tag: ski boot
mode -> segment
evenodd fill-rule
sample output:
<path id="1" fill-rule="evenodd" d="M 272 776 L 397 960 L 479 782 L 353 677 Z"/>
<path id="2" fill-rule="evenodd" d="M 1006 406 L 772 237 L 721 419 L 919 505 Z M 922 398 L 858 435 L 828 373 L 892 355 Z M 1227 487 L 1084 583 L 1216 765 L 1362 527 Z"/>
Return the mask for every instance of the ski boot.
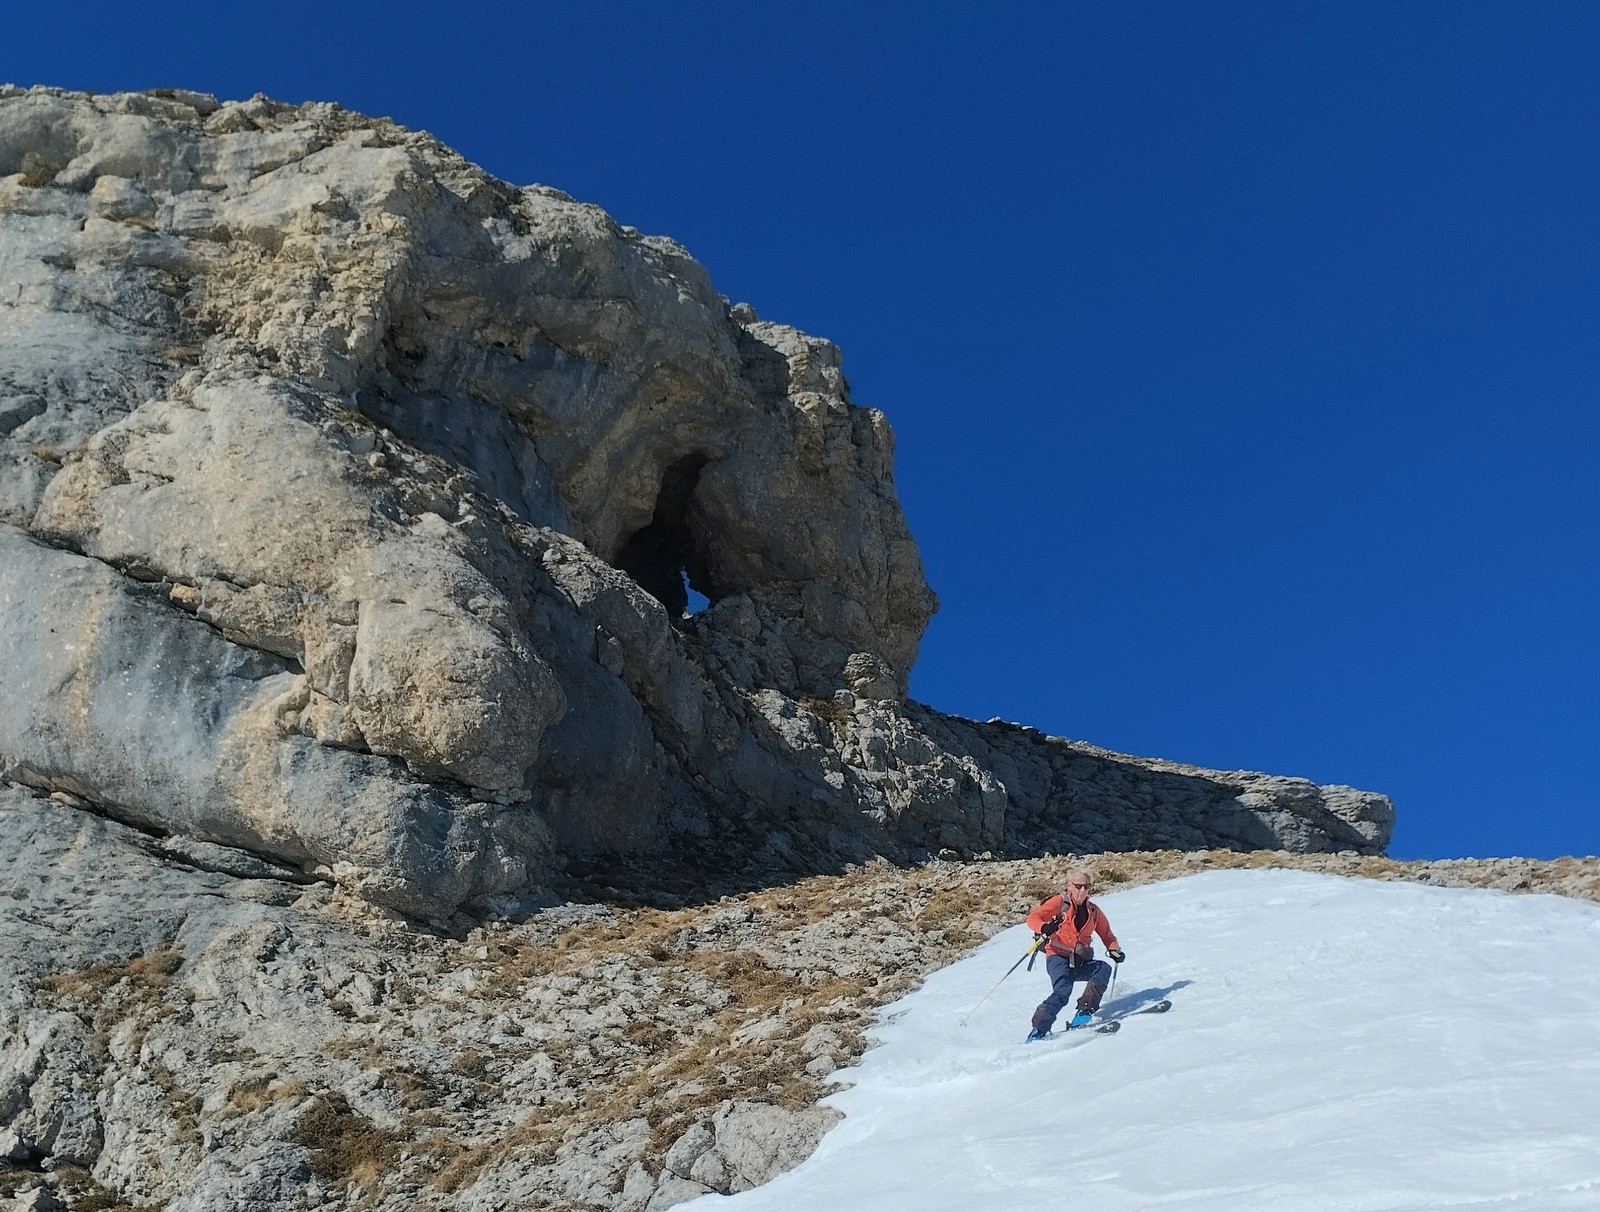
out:
<path id="1" fill-rule="evenodd" d="M 1025 1041 L 1029 1043 L 1036 1042 L 1048 1038 L 1054 1017 L 1045 1004 L 1041 1004 L 1034 1012 L 1031 1022 L 1031 1029 Z"/>
<path id="2" fill-rule="evenodd" d="M 1093 983 L 1088 983 L 1080 996 L 1075 1009 L 1076 1011 L 1069 1025 L 1075 1029 L 1091 1025 L 1094 1015 L 1099 1009 L 1104 992 L 1103 988 Z"/>

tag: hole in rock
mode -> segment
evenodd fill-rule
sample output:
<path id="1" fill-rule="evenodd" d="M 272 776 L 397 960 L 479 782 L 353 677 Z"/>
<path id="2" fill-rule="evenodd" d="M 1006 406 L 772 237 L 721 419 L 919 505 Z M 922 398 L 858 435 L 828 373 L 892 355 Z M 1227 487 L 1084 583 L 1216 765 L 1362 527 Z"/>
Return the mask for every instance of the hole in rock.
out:
<path id="1" fill-rule="evenodd" d="M 670 615 L 680 618 L 703 609 L 717 598 L 697 554 L 696 537 L 690 525 L 690 504 L 708 457 L 697 453 L 678 460 L 665 470 L 651 522 L 631 536 L 619 550 L 614 563 L 666 607 Z"/>

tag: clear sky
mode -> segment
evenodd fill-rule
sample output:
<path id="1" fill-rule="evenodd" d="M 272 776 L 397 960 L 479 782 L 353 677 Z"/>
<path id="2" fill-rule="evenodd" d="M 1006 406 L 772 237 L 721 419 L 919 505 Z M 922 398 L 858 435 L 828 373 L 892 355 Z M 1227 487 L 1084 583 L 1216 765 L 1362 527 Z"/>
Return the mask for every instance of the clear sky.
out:
<path id="1" fill-rule="evenodd" d="M 1593 767 L 1600 754 L 1600 407 L 1600 5 L 1588 0 L 1343 0 L 1336 4 L 1041 0 L 902 4 L 204 4 L 42 0 L 7 13 L 0 80 L 98 90 L 178 85 L 234 96 L 329 100 L 429 130 L 508 181 L 549 183 L 687 245 L 729 297 L 842 344 L 856 401 L 885 409 L 898 432 L 897 485 L 942 604 L 913 677 L 913 695 L 951 712 L 1017 720 L 1117 749 L 1226 768 L 1259 769 L 1386 791 L 1397 801 L 1396 857 L 1600 852 Z"/>

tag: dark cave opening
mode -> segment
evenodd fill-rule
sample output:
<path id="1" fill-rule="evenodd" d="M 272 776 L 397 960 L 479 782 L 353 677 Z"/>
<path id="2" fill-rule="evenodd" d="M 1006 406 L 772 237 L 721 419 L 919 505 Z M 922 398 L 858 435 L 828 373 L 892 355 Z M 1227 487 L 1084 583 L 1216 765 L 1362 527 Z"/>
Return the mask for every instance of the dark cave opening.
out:
<path id="1" fill-rule="evenodd" d="M 674 618 L 681 618 L 703 609 L 717 598 L 696 552 L 696 544 L 689 522 L 689 507 L 708 457 L 698 452 L 675 461 L 664 472 L 651 523 L 634 533 L 619 549 L 614 563 L 661 603 Z"/>

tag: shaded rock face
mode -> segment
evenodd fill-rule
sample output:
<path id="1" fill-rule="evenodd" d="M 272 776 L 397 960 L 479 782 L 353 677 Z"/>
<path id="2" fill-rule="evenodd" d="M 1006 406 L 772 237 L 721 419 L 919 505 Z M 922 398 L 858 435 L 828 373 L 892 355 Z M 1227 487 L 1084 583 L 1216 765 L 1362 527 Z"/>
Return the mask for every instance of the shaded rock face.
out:
<path id="1" fill-rule="evenodd" d="M 892 487 L 892 436 L 882 413 L 852 404 L 836 346 L 727 304 L 682 247 L 626 228 L 558 191 L 500 183 L 428 137 L 327 105 L 228 103 L 180 91 L 99 96 L 6 87 L 0 102 L 0 772 L 153 832 L 237 849 L 425 920 L 539 904 L 564 865 L 604 876 L 665 856 L 766 870 L 820 870 L 867 858 L 1038 845 L 1266 845 L 1382 851 L 1392 817 L 1384 799 L 1282 779 L 1188 773 L 906 705 L 905 681 L 935 602 Z M 690 589 L 710 604 L 687 616 Z"/>

